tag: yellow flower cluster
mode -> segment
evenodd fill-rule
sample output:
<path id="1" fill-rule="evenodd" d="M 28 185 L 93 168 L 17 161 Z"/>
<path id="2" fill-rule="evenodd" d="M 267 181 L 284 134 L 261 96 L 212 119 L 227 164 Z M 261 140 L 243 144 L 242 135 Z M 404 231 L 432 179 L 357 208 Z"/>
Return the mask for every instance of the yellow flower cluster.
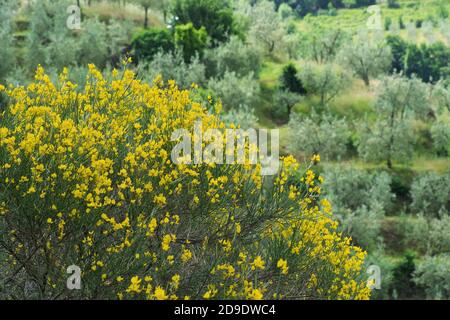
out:
<path id="1" fill-rule="evenodd" d="M 170 140 L 175 129 L 191 129 L 199 119 L 204 129 L 225 127 L 217 113 L 221 105 L 203 105 L 196 101 L 197 90 L 180 90 L 172 80 L 165 84 L 158 78 L 151 85 L 138 81 L 131 70 L 116 71 L 106 77 L 91 64 L 85 87 L 81 88 L 67 80 L 67 69 L 54 84 L 42 68 L 38 68 L 34 82 L 25 87 L 0 88 L 8 96 L 9 105 L 0 115 L 0 223 L 3 243 L 11 263 L 11 277 L 21 276 L 13 266 L 23 266 L 39 284 L 42 298 L 60 297 L 66 285 L 66 267 L 77 264 L 82 270 L 82 298 L 146 298 L 150 299 L 229 298 L 237 299 L 298 298 L 367 299 L 371 293 L 362 277 L 365 253 L 336 231 L 337 223 L 332 219 L 330 202 L 319 200 L 321 177 L 316 176 L 311 167 L 300 166 L 292 156 L 285 157 L 279 174 L 272 178 L 262 178 L 259 165 L 174 164 L 170 156 L 176 141 Z M 316 155 L 310 166 L 321 159 Z M 302 171 L 301 179 L 294 177 Z"/>
<path id="2" fill-rule="evenodd" d="M 286 275 L 288 272 L 289 266 L 288 268 L 287 261 L 283 259 L 280 259 L 277 263 L 277 267 L 281 269 L 281 273 Z"/>

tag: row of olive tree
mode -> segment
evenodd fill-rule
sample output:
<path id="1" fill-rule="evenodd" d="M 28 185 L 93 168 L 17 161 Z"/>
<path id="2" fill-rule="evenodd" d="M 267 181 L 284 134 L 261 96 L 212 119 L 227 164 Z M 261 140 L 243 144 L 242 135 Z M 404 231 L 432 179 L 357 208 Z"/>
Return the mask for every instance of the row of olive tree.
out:
<path id="1" fill-rule="evenodd" d="M 2 58 L 0 64 L 0 81 L 5 81 L 17 83 L 23 83 L 29 81 L 37 66 L 42 65 L 53 74 L 60 72 L 64 67 L 75 68 L 86 68 L 90 62 L 102 69 L 110 65 L 114 66 L 120 61 L 120 57 L 126 53 L 125 49 L 133 27 L 131 23 L 111 20 L 107 23 L 102 22 L 95 18 L 84 18 L 80 30 L 73 30 L 67 27 L 68 18 L 67 9 L 71 2 L 67 0 L 60 0 L 54 1 L 44 0 L 29 3 L 28 7 L 20 8 L 16 6 L 8 6 L 8 1 L 1 3 L 1 13 L 5 15 L 5 19 L 2 18 L 2 27 L 0 31 Z M 23 40 L 14 37 L 15 27 L 11 20 L 19 13 L 24 14 L 27 18 L 28 23 Z"/>

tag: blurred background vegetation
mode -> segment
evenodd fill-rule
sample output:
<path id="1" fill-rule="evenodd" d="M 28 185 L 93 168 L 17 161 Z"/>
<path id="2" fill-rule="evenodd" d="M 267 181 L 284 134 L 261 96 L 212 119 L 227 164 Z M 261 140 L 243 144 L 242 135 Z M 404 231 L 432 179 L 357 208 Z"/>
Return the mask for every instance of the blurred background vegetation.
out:
<path id="1" fill-rule="evenodd" d="M 331 201 L 343 232 L 351 235 L 356 243 L 369 252 L 368 264 L 378 264 L 382 271 L 382 286 L 372 294 L 374 299 L 450 299 L 450 35 L 450 0 L 386 0 L 379 3 L 369 0 L 151 0 L 82 1 L 50 0 L 20 1 L 0 0 L 0 84 L 28 84 L 39 63 L 56 79 L 64 66 L 69 67 L 71 80 L 82 90 L 87 72 L 87 63 L 93 63 L 104 71 L 119 67 L 123 56 L 131 56 L 138 76 L 149 83 L 160 73 L 165 80 L 175 79 L 180 87 L 187 88 L 196 82 L 200 87 L 197 99 L 222 100 L 224 120 L 245 127 L 279 128 L 281 132 L 281 149 L 303 160 L 318 152 L 322 158 L 320 169 L 325 176 L 324 193 Z M 81 30 L 67 28 L 68 5 L 78 5 L 81 9 Z M 378 18 L 382 28 L 372 28 L 367 22 Z M 376 4 L 381 10 L 378 16 L 367 9 Z M 7 102 L 0 96 L 0 111 Z"/>

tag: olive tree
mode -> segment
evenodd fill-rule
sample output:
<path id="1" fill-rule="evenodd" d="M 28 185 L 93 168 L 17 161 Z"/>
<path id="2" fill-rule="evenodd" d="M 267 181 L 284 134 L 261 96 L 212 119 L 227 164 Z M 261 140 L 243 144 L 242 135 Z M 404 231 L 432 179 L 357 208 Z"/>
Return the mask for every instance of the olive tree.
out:
<path id="1" fill-rule="evenodd" d="M 182 52 L 178 50 L 179 51 L 164 53 L 163 51 L 159 51 L 150 62 L 144 62 L 139 65 L 145 80 L 150 83 L 159 75 L 161 75 L 164 81 L 175 80 L 178 86 L 184 89 L 186 89 L 190 87 L 192 83 L 202 85 L 206 83 L 205 70 L 205 66 L 200 62 L 198 57 L 194 57 L 189 63 L 185 62 Z"/>
<path id="2" fill-rule="evenodd" d="M 25 42 L 25 53 L 24 60 L 29 72 L 33 73 L 38 64 L 48 67 L 51 66 L 59 70 L 67 66 L 72 66 L 76 65 L 78 48 L 75 40 L 72 35 L 72 31 L 66 25 L 67 16 L 66 11 L 69 1 L 57 1 L 52 3 L 48 0 L 43 1 L 30 3 L 30 29 Z"/>
<path id="3" fill-rule="evenodd" d="M 450 253 L 450 216 L 446 215 L 439 218 L 440 219 L 435 219 L 431 220 L 430 224 L 429 241 L 428 250 L 430 254 L 446 253 Z"/>
<path id="4" fill-rule="evenodd" d="M 341 222 L 341 230 L 351 235 L 357 243 L 368 249 L 375 249 L 381 240 L 381 222 L 392 203 L 395 195 L 391 192 L 390 185 L 392 180 L 389 174 L 385 172 L 370 172 L 349 167 L 337 166 L 338 167 L 327 166 L 324 171 L 324 179 L 323 192 L 333 205 L 334 210 L 334 214 Z"/>
<path id="5" fill-rule="evenodd" d="M 416 177 L 411 186 L 411 195 L 412 201 L 410 209 L 414 212 L 422 213 L 429 217 L 438 217 L 450 214 L 450 173 L 442 174 L 431 172 Z"/>
<path id="6" fill-rule="evenodd" d="M 149 9 L 157 4 L 157 3 L 161 1 L 151 0 L 134 0 L 135 3 L 140 6 L 144 9 L 144 28 L 148 28 L 148 13 Z"/>
<path id="7" fill-rule="evenodd" d="M 370 172 L 366 170 L 358 169 L 352 167 L 338 166 L 330 166 L 324 168 L 324 181 L 323 190 L 327 197 L 335 201 L 335 210 L 339 207 L 344 207 L 353 211 L 364 206 L 368 208 L 374 208 L 380 206 L 379 210 L 385 213 L 390 209 L 395 197 L 391 190 L 392 177 L 387 172 L 381 171 Z"/>
<path id="8" fill-rule="evenodd" d="M 438 155 L 447 156 L 450 152 L 450 122 L 440 121 L 433 124 L 430 130 L 433 142 L 433 146 L 435 150 Z"/>
<path id="9" fill-rule="evenodd" d="M 223 76 L 227 71 L 234 72 L 240 76 L 244 76 L 252 72 L 256 75 L 260 71 L 261 59 L 259 51 L 254 49 L 255 47 L 243 41 L 237 36 L 231 36 L 228 41 L 212 49 L 206 50 L 204 55 L 204 59 L 207 69 L 208 76 Z"/>
<path id="10" fill-rule="evenodd" d="M 450 253 L 433 256 L 426 256 L 419 265 L 414 273 L 414 279 L 415 283 L 424 287 L 428 299 L 450 299 Z"/>
<path id="11" fill-rule="evenodd" d="M 306 90 L 310 94 L 316 94 L 320 99 L 320 106 L 324 107 L 345 89 L 348 85 L 350 80 L 346 72 L 340 68 L 332 64 L 311 64 L 307 63 L 303 68 L 299 76 Z"/>
<path id="12" fill-rule="evenodd" d="M 255 4 L 250 11 L 250 19 L 249 38 L 254 44 L 262 47 L 266 52 L 270 54 L 282 43 L 284 32 L 280 17 L 276 11 L 274 3 L 266 0 L 264 0 Z"/>
<path id="13" fill-rule="evenodd" d="M 222 120 L 228 125 L 234 125 L 240 128 L 245 129 L 254 128 L 258 123 L 258 118 L 255 114 L 255 110 L 245 105 L 242 105 L 237 108 L 232 109 L 226 113 L 222 116 Z"/>
<path id="14" fill-rule="evenodd" d="M 77 42 L 79 48 L 78 55 L 78 62 L 82 65 L 86 65 L 90 63 L 94 63 L 98 68 L 104 68 L 109 54 L 108 42 L 107 29 L 106 25 L 102 23 L 95 19 L 92 19 L 85 21 L 83 27 L 84 29 Z"/>
<path id="15" fill-rule="evenodd" d="M 392 58 L 390 47 L 383 42 L 379 41 L 372 41 L 369 39 L 364 39 L 359 37 L 354 41 L 343 46 L 339 54 L 339 60 L 341 60 L 344 65 L 349 67 L 355 75 L 363 80 L 366 86 L 370 86 L 370 79 L 386 72 L 389 68 L 391 64 Z"/>
<path id="16" fill-rule="evenodd" d="M 273 102 L 274 100 L 274 114 L 277 116 L 281 116 L 285 114 L 288 120 L 291 116 L 293 107 L 301 101 L 302 97 L 300 94 L 281 88 L 280 88 L 275 92 Z"/>
<path id="17" fill-rule="evenodd" d="M 361 123 L 359 127 L 359 132 L 358 151 L 361 157 L 366 160 L 377 161 L 386 161 L 388 167 L 392 169 L 392 160 L 405 161 L 412 157 L 414 137 L 412 129 L 411 120 L 420 117 L 424 118 L 429 110 L 429 86 L 415 78 L 409 79 L 396 75 L 383 78 L 378 90 L 375 105 L 375 113 L 377 118 L 373 124 L 368 124 L 367 121 Z"/>
<path id="18" fill-rule="evenodd" d="M 303 53 L 317 63 L 328 63 L 333 61 L 347 37 L 346 33 L 342 30 L 338 28 L 336 29 L 327 30 L 319 25 L 313 24 L 310 32 L 303 34 L 301 40 Z"/>
<path id="19" fill-rule="evenodd" d="M 11 18 L 13 7 L 12 1 L 0 1 L 0 44 L 1 42 L 0 51 L 0 82 L 5 79 L 8 73 L 13 70 L 14 64 L 13 38 L 11 22 Z"/>
<path id="20" fill-rule="evenodd" d="M 227 70 L 222 78 L 213 78 L 208 81 L 208 87 L 216 96 L 220 98 L 226 110 L 229 110 L 233 108 L 237 108 L 243 105 L 253 107 L 257 101 L 258 95 L 260 89 L 258 81 L 254 77 L 252 72 L 243 77 L 239 77 L 235 72 L 228 72 Z"/>
<path id="21" fill-rule="evenodd" d="M 397 119 L 392 122 L 386 119 L 377 119 L 374 123 L 370 124 L 366 120 L 358 124 L 358 130 L 359 136 L 357 140 L 357 148 L 360 157 L 367 161 L 386 161 L 389 168 L 392 168 L 392 161 L 407 162 L 412 156 L 414 149 L 413 145 L 417 141 L 413 133 L 411 122 L 405 120 Z"/>
<path id="22" fill-rule="evenodd" d="M 289 151 L 296 154 L 301 153 L 308 157 L 318 153 L 325 159 L 333 160 L 338 159 L 345 155 L 347 148 L 347 143 L 350 136 L 350 132 L 347 123 L 345 119 L 339 119 L 335 118 L 330 115 L 320 116 L 315 114 L 309 117 L 303 117 L 293 113 L 288 125 L 289 131 L 289 143 L 288 147 Z"/>
<path id="23" fill-rule="evenodd" d="M 48 0 L 44 0 L 37 2 L 30 2 L 30 9 L 29 13 L 30 27 L 25 40 L 24 63 L 30 75 L 39 64 L 50 70 L 60 71 L 65 67 L 85 66 L 89 63 L 93 63 L 103 69 L 110 62 L 120 60 L 121 51 L 128 41 L 131 27 L 125 23 L 112 23 L 108 26 L 96 18 L 84 18 L 81 30 L 72 30 L 67 27 L 67 15 L 66 10 L 71 1 L 65 0 L 52 1 Z"/>
<path id="24" fill-rule="evenodd" d="M 441 111 L 447 109 L 450 113 L 450 88 L 449 88 L 441 81 L 440 80 L 434 87 L 432 96 L 437 107 L 437 111 Z"/>
<path id="25" fill-rule="evenodd" d="M 404 244 L 409 247 L 413 247 L 418 251 L 432 255 L 444 253 L 450 253 L 450 231 L 450 216 L 446 215 L 439 218 L 432 218 L 424 216 L 424 214 L 420 213 L 413 217 L 409 214 L 407 219 L 405 215 L 405 218 L 399 226 L 401 231 Z"/>

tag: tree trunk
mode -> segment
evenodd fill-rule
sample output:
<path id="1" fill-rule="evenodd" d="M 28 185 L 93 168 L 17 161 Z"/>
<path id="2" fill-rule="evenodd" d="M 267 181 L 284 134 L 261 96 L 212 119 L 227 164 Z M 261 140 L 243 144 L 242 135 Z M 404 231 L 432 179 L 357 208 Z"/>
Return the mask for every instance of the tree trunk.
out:
<path id="1" fill-rule="evenodd" d="M 288 121 L 290 118 L 290 116 L 292 112 L 292 108 L 293 108 L 295 104 L 287 104 L 287 109 Z"/>
<path id="2" fill-rule="evenodd" d="M 271 41 L 273 42 L 270 42 L 269 47 L 269 53 L 272 53 L 275 47 L 275 41 Z"/>
<path id="3" fill-rule="evenodd" d="M 390 135 L 391 133 L 389 140 L 390 140 L 389 145 L 388 156 L 387 161 L 387 165 L 389 169 L 392 169 L 392 151 L 394 143 L 394 129 L 395 117 L 395 113 L 393 109 L 391 113 L 390 126 L 390 130 L 391 128 Z"/>
<path id="4" fill-rule="evenodd" d="M 387 160 L 387 167 L 390 169 L 392 169 L 393 165 L 392 164 L 392 160 L 390 159 L 390 155 L 389 158 Z"/>
<path id="5" fill-rule="evenodd" d="M 370 80 L 368 75 L 367 74 L 363 76 L 363 80 L 367 88 L 368 87 L 370 86 Z"/>
<path id="6" fill-rule="evenodd" d="M 145 13 L 144 24 L 144 28 L 147 29 L 148 27 L 148 7 L 143 8 L 145 9 Z"/>

